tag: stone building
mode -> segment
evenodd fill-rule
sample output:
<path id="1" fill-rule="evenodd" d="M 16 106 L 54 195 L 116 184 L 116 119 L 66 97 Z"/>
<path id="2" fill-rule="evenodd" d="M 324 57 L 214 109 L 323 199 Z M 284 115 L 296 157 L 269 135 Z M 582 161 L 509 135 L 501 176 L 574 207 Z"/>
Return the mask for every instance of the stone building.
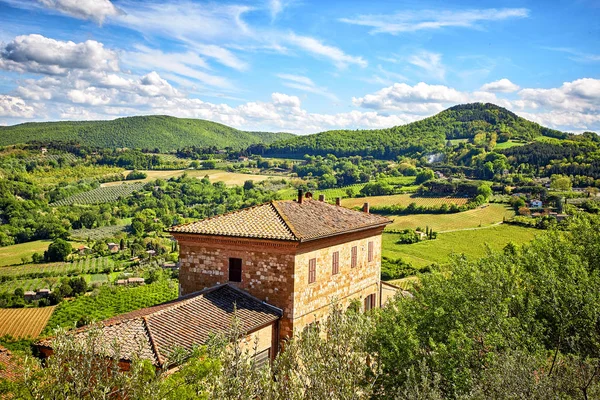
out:
<path id="1" fill-rule="evenodd" d="M 387 218 L 369 213 L 368 203 L 362 212 L 326 203 L 322 197 L 317 201 L 303 196 L 300 192 L 297 200 L 275 201 L 192 223 L 173 227 L 169 231 L 178 240 L 180 249 L 179 272 L 180 298 L 175 301 L 121 315 L 101 323 L 106 338 L 118 340 L 124 350 L 120 360 L 121 368 L 128 369 L 134 349 L 143 348 L 142 356 L 150 360 L 158 367 L 168 367 L 168 354 L 175 346 L 188 349 L 205 343 L 209 333 L 223 333 L 228 330 L 235 310 L 237 317 L 248 335 L 243 339 L 247 344 L 259 342 L 257 356 L 259 363 L 275 357 L 282 340 L 325 317 L 332 301 L 336 300 L 342 307 L 347 307 L 354 301 L 358 301 L 364 311 L 378 307 L 399 288 L 380 282 L 382 230 L 390 222 Z M 52 355 L 52 338 L 37 344 L 41 354 Z M 71 333 L 75 335 L 85 335 L 88 328 L 84 327 Z"/>
<path id="2" fill-rule="evenodd" d="M 380 280 L 382 230 L 390 222 L 387 218 L 369 213 L 367 203 L 361 212 L 326 203 L 322 196 L 319 201 L 303 197 L 301 192 L 297 200 L 274 201 L 196 222 L 171 228 L 170 232 L 178 240 L 180 248 L 180 293 L 184 295 L 216 285 L 228 283 L 282 310 L 279 332 L 280 339 L 291 337 L 293 333 L 317 321 L 327 314 L 329 305 L 334 299 L 347 307 L 352 300 L 359 300 L 365 310 L 380 306 L 382 290 Z"/>

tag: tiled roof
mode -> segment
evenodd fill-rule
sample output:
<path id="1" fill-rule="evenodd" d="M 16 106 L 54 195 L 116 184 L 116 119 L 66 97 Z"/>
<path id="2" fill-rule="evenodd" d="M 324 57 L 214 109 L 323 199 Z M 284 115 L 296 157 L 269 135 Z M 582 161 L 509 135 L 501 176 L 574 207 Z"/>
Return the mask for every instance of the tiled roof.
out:
<path id="1" fill-rule="evenodd" d="M 173 233 L 189 233 L 210 235 L 272 239 L 295 241 L 305 241 L 388 224 L 390 220 L 382 216 L 357 211 L 311 199 L 303 199 L 302 203 L 292 200 L 275 201 L 191 223 L 173 227 L 169 231 Z"/>
<path id="2" fill-rule="evenodd" d="M 0 380 L 4 379 L 9 380 L 14 380 L 18 379 L 21 374 L 22 376 L 22 368 L 17 362 L 15 358 L 9 350 L 1 346 L 0 347 Z"/>
<path id="3" fill-rule="evenodd" d="M 167 303 L 134 311 L 111 318 L 102 322 L 103 340 L 107 345 L 105 352 L 111 355 L 111 345 L 115 340 L 119 346 L 121 360 L 132 360 L 134 355 L 151 360 L 155 365 L 162 366 L 168 359 L 170 353 L 177 348 L 192 349 L 194 345 L 204 344 L 212 333 L 226 333 L 230 326 L 235 307 L 237 311 L 237 315 L 245 331 L 251 331 L 280 319 L 281 311 L 232 286 L 225 284 L 206 289 Z M 40 341 L 37 345 L 52 348 L 52 339 Z M 89 327 L 85 327 L 73 332 L 74 336 L 85 335 Z"/>

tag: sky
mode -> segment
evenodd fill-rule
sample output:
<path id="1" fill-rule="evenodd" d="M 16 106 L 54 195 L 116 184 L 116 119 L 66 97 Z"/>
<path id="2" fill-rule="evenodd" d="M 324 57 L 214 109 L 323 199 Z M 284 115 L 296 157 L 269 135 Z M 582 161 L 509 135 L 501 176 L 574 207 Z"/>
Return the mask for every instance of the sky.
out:
<path id="1" fill-rule="evenodd" d="M 335 129 L 376 129 L 409 123 L 435 114 L 452 105 L 473 102 L 491 102 L 548 127 L 578 133 L 588 130 L 600 132 L 600 0 L 542 1 L 342 1 L 280 0 L 248 1 L 68 0 L 0 0 L 0 126 L 37 121 L 112 119 L 125 116 L 159 114 L 211 120 L 245 130 L 282 131 L 303 134 Z"/>

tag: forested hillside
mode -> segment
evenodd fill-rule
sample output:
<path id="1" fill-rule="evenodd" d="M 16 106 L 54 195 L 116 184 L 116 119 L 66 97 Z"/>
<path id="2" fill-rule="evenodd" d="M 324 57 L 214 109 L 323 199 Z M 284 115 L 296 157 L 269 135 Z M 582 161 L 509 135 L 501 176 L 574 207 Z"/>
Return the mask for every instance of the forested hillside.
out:
<path id="1" fill-rule="evenodd" d="M 285 139 L 293 136 L 286 133 L 254 132 L 247 132 L 238 130 L 219 123 L 197 119 L 183 119 L 166 116 L 138 116 L 117 119 L 110 121 L 76 121 L 33 123 L 28 123 L 12 126 L 0 127 L 0 145 L 6 145 L 36 141 L 77 141 L 90 147 L 115 148 L 159 149 L 164 152 L 188 146 L 194 146 L 204 147 L 215 146 L 219 148 L 231 147 L 240 149 L 256 143 L 269 143 L 279 139 Z"/>
<path id="2" fill-rule="evenodd" d="M 275 142 L 270 145 L 253 145 L 250 149 L 253 153 L 268 155 L 293 156 L 334 154 L 338 156 L 360 155 L 365 156 L 369 155 L 379 158 L 394 158 L 398 155 L 417 155 L 439 151 L 443 148 L 446 140 L 453 139 L 472 138 L 479 134 L 488 135 L 494 133 L 499 142 L 515 139 L 530 140 L 538 136 L 546 136 L 566 139 L 566 133 L 546 128 L 520 117 L 508 110 L 490 103 L 473 103 L 453 107 L 431 117 L 405 125 L 379 130 L 345 130 L 329 131 L 306 136 L 295 137 Z"/>

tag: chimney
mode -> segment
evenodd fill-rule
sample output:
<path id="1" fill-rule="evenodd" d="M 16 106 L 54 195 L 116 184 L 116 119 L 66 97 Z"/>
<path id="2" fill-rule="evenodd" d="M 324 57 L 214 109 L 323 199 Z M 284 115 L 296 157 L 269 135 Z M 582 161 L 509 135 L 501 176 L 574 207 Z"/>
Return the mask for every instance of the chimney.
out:
<path id="1" fill-rule="evenodd" d="M 302 204 L 303 199 L 304 195 L 304 193 L 302 189 L 298 189 L 298 197 L 297 202 L 300 204 Z"/>
<path id="2" fill-rule="evenodd" d="M 320 202 L 324 202 L 325 198 L 325 195 L 324 194 L 320 194 L 319 196 L 319 200 Z"/>
<path id="3" fill-rule="evenodd" d="M 364 213 L 369 213 L 369 203 L 367 202 L 365 202 L 362 209 Z"/>
<path id="4" fill-rule="evenodd" d="M 340 206 L 341 204 L 341 197 L 336 197 L 335 202 L 336 206 Z"/>

